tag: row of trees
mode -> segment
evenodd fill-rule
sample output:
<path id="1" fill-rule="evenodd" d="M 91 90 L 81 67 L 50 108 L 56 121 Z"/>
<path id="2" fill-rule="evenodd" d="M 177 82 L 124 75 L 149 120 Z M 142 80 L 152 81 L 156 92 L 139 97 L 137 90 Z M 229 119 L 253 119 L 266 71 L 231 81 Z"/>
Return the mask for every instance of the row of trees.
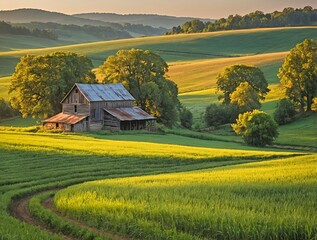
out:
<path id="1" fill-rule="evenodd" d="M 313 25 L 317 22 L 317 9 L 313 9 L 311 6 L 307 6 L 302 9 L 286 8 L 281 12 L 277 11 L 266 14 L 260 11 L 256 11 L 243 16 L 237 15 L 231 15 L 226 18 L 222 18 L 213 22 L 203 22 L 199 20 L 195 20 L 189 21 L 185 23 L 181 26 L 173 27 L 171 32 L 166 34 L 192 33 L 203 32 L 208 32 L 224 30 L 245 29 L 253 28 L 272 27 L 296 26 Z"/>
<path id="2" fill-rule="evenodd" d="M 50 30 L 40 29 L 36 28 L 31 30 L 25 27 L 17 26 L 13 26 L 8 23 L 4 22 L 5 21 L 0 21 L 0 34 L 5 34 L 24 35 L 34 36 L 36 37 L 52 39 L 56 40 L 58 37 L 55 33 Z"/>

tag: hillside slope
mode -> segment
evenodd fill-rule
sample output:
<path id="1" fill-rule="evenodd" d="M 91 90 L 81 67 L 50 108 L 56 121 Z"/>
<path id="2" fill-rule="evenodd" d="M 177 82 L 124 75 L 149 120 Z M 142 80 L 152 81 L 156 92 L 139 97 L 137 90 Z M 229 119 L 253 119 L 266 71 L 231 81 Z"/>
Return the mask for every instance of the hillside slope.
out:
<path id="1" fill-rule="evenodd" d="M 109 22 L 121 23 L 142 24 L 151 25 L 149 26 L 167 28 L 169 29 L 177 25 L 193 20 L 198 18 L 184 17 L 179 17 L 162 15 L 152 14 L 126 14 L 104 13 L 82 13 L 80 14 L 73 14 L 72 16 L 88 19 Z M 211 19 L 199 19 L 202 21 L 211 21 Z"/>
<path id="2" fill-rule="evenodd" d="M 0 77 L 12 73 L 15 65 L 20 57 L 26 54 L 43 54 L 58 51 L 70 51 L 86 55 L 91 58 L 96 68 L 110 55 L 121 49 L 139 48 L 149 49 L 161 55 L 167 62 L 182 61 L 191 61 L 201 59 L 209 59 L 255 55 L 259 54 L 289 51 L 292 48 L 299 42 L 306 38 L 313 38 L 317 36 L 317 27 L 310 27 L 304 28 L 282 28 L 245 30 L 195 34 L 182 34 L 178 35 L 140 38 L 99 42 L 48 48 L 14 50 L 10 51 L 0 52 L 0 61 L 5 71 L 0 73 Z M 0 35 L 0 43 L 2 37 Z"/>

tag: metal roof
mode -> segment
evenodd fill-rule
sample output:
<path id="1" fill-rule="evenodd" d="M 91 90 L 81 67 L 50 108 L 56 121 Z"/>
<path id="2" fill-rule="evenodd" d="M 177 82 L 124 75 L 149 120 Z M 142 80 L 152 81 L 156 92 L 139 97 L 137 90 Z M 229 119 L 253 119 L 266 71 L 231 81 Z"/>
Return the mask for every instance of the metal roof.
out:
<path id="1" fill-rule="evenodd" d="M 155 120 L 156 118 L 150 115 L 139 107 L 128 107 L 126 108 L 122 108 L 104 109 L 104 110 L 113 116 L 121 121 L 143 120 Z"/>
<path id="2" fill-rule="evenodd" d="M 55 115 L 50 118 L 43 121 L 44 122 L 58 123 L 75 124 L 81 121 L 87 117 L 87 115 L 75 115 L 62 113 L 58 113 L 60 114 Z"/>
<path id="3" fill-rule="evenodd" d="M 121 100 L 135 101 L 134 97 L 133 97 L 121 83 L 117 84 L 88 84 L 76 83 L 75 86 L 77 86 L 80 92 L 85 96 L 87 100 L 91 102 L 106 101 L 123 101 Z"/>

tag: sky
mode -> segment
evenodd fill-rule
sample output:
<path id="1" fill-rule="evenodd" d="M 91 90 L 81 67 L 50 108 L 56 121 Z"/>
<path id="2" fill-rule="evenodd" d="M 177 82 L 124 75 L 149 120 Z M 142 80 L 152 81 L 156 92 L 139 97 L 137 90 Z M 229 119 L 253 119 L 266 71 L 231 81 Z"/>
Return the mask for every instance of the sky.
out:
<path id="1" fill-rule="evenodd" d="M 231 14 L 238 14 L 242 15 L 257 10 L 265 12 L 272 12 L 276 10 L 282 10 L 286 7 L 300 8 L 309 5 L 317 9 L 317 0 L 87 0 L 5 0 L 0 0 L 0 10 L 10 10 L 20 8 L 37 8 L 50 11 L 62 12 L 68 14 L 88 12 L 107 12 L 123 14 L 131 14 L 135 13 L 150 14 L 156 14 L 176 16 L 183 16 L 207 18 L 217 18 L 226 17 Z"/>

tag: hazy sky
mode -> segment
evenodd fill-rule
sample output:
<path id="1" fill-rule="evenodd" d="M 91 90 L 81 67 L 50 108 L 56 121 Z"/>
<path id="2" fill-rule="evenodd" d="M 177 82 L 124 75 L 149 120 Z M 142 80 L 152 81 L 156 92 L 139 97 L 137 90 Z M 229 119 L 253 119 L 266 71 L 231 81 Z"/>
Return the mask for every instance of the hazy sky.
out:
<path id="1" fill-rule="evenodd" d="M 108 12 L 128 14 L 129 13 L 151 13 L 178 16 L 206 17 L 211 18 L 215 18 L 226 17 L 230 14 L 238 14 L 242 15 L 256 10 L 260 10 L 266 12 L 271 12 L 275 10 L 281 10 L 286 7 L 292 7 L 297 8 L 309 5 L 315 8 L 317 7 L 317 0 L 0 0 L 0 10 L 7 10 L 19 8 L 38 8 L 51 11 L 56 11 L 71 14 L 71 13 L 92 12 Z"/>

